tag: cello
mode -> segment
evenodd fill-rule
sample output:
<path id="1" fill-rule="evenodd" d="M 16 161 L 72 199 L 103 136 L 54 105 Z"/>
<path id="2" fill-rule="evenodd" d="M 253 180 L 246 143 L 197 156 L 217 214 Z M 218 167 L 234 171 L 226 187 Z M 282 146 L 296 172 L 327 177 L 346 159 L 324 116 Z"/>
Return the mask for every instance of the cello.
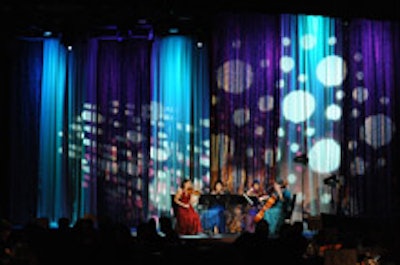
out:
<path id="1" fill-rule="evenodd" d="M 274 205 L 278 197 L 277 193 L 275 192 L 273 192 L 266 201 L 262 208 L 258 211 L 256 215 L 255 215 L 253 220 L 257 223 L 258 222 L 262 219 L 263 219 L 264 213 Z"/>
<path id="2" fill-rule="evenodd" d="M 273 187 L 272 182 L 267 189 L 267 192 L 265 193 L 269 194 L 268 198 L 266 199 L 264 204 L 263 206 L 257 213 L 254 217 L 253 220 L 256 224 L 257 223 L 262 219 L 263 219 L 264 213 L 274 205 L 277 199 L 278 195 L 273 189 Z M 270 179 L 274 180 L 275 178 L 275 176 L 272 172 L 272 175 Z"/>
<path id="3" fill-rule="evenodd" d="M 288 184 L 286 180 L 282 180 L 278 182 L 275 181 L 273 185 L 274 186 L 270 188 L 274 190 L 271 192 L 269 192 L 270 195 L 263 206 L 254 217 L 254 222 L 259 222 L 263 217 L 265 212 L 273 206 L 280 197 L 282 201 L 283 200 L 282 195 L 282 191 L 280 190 L 286 188 L 287 184 Z"/>

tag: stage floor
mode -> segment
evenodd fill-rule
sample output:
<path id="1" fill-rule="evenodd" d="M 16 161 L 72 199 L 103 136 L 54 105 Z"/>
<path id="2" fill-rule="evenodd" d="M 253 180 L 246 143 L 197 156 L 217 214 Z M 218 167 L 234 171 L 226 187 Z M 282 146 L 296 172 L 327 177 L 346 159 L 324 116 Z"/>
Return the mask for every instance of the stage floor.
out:
<path id="1" fill-rule="evenodd" d="M 219 234 L 203 233 L 199 233 L 201 234 L 191 235 L 181 235 L 180 238 L 184 241 L 188 242 L 209 243 L 232 243 L 242 234 L 240 233 L 223 233 Z M 303 232 L 303 234 L 307 239 L 311 239 L 316 233 L 316 231 L 307 230 Z M 136 237 L 136 229 L 132 229 L 132 236 Z M 162 236 L 164 235 L 160 233 L 158 233 Z"/>

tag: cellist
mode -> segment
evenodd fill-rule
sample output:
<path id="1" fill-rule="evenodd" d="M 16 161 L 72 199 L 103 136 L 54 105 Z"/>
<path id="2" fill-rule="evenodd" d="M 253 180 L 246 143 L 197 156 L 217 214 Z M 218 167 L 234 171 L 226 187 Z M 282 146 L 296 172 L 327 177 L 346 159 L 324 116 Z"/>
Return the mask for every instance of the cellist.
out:
<path id="1" fill-rule="evenodd" d="M 268 222 L 269 226 L 269 231 L 271 236 L 277 236 L 279 232 L 280 227 L 284 222 L 288 207 L 290 204 L 292 198 L 291 193 L 287 188 L 288 182 L 281 178 L 277 178 L 273 183 L 268 193 L 269 197 L 259 211 L 254 217 L 254 222 L 257 222 L 264 218 Z"/>

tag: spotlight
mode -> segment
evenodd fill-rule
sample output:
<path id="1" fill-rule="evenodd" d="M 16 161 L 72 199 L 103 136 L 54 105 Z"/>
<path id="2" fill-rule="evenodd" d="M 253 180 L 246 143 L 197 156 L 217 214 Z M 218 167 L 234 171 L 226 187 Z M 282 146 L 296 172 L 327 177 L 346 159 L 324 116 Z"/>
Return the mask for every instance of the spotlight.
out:
<path id="1" fill-rule="evenodd" d="M 179 29 L 175 27 L 172 27 L 168 29 L 168 32 L 171 34 L 175 34 L 179 33 Z"/>

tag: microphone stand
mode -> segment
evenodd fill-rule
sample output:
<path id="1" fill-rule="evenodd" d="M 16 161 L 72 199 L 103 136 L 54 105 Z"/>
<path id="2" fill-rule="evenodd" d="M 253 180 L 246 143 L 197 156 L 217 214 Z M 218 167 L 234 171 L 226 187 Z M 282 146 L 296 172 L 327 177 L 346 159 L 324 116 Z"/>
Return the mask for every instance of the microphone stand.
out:
<path id="1" fill-rule="evenodd" d="M 302 188 L 301 186 L 302 191 L 302 195 L 301 210 L 302 222 L 304 222 L 304 197 L 305 199 L 304 190 L 304 183 L 305 171 L 304 167 L 308 164 L 308 158 L 306 154 L 307 153 L 304 153 L 300 155 L 295 157 L 293 161 L 297 163 L 299 163 L 303 165 L 302 170 Z"/>

